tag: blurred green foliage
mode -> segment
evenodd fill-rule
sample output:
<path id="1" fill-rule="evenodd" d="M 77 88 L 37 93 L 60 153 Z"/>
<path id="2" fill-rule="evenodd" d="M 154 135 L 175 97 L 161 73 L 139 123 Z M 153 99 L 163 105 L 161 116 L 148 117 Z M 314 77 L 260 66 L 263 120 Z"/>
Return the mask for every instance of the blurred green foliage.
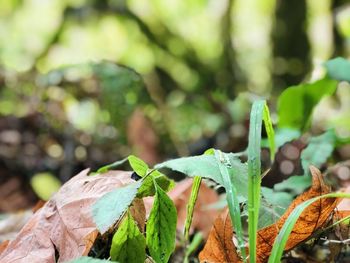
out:
<path id="1" fill-rule="evenodd" d="M 238 151 L 244 149 L 247 143 L 247 118 L 251 102 L 260 97 L 270 97 L 272 102 L 286 87 L 322 77 L 325 72 L 321 63 L 336 54 L 347 57 L 349 53 L 349 36 L 350 10 L 344 1 L 329 0 L 321 1 L 227 0 L 152 1 L 142 0 L 3 0 L 0 7 L 0 115 L 4 118 L 14 116 L 22 122 L 37 115 L 37 129 L 29 131 L 37 137 L 37 147 L 50 157 L 42 165 L 38 160 L 29 162 L 18 161 L 28 169 L 38 171 L 55 169 L 65 163 L 71 165 L 77 161 L 86 166 L 111 162 L 132 152 L 139 154 L 133 138 L 138 137 L 142 141 L 152 141 L 152 147 L 157 148 L 158 160 L 175 155 L 201 154 L 204 149 L 214 146 L 225 151 Z M 350 97 L 343 89 L 339 89 L 333 99 L 323 100 L 321 109 L 315 109 L 314 119 L 300 119 L 304 114 L 306 101 L 297 103 L 286 95 L 291 89 L 282 94 L 288 97 L 282 104 L 286 111 L 296 107 L 295 115 L 280 115 L 280 125 L 293 128 L 300 128 L 307 124 L 316 125 L 316 131 L 323 130 L 337 123 L 345 137 L 349 133 L 350 125 L 343 121 L 348 111 L 346 105 Z M 131 117 L 138 109 L 142 112 L 159 140 L 147 138 L 147 127 L 135 125 Z M 313 121 L 331 108 L 337 112 L 337 119 L 324 118 L 318 122 Z M 9 160 L 15 158 L 16 154 L 0 150 L 0 155 Z M 310 96 L 319 101 L 322 96 L 314 91 Z M 29 127 L 21 127 L 19 133 L 23 134 Z M 134 129 L 140 129 L 139 134 L 132 135 Z M 276 124 L 277 116 L 272 113 L 272 119 Z M 71 174 L 73 169 L 69 169 L 64 174 Z M 20 129 L 10 125 L 9 130 Z M 308 87 L 317 84 L 300 84 Z M 288 118 L 298 118 L 297 125 L 294 120 Z M 338 101 L 340 91 L 342 100 Z"/>

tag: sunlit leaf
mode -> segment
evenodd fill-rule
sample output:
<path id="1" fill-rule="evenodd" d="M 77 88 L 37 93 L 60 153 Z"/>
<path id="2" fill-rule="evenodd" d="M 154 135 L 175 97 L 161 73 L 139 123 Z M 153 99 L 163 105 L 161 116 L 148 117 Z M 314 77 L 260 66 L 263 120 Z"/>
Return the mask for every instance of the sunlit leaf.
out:
<path id="1" fill-rule="evenodd" d="M 279 116 L 278 126 L 281 128 L 292 128 L 300 130 L 305 128 L 309 121 L 314 108 L 318 103 L 324 96 L 333 94 L 336 89 L 337 85 L 337 81 L 328 78 L 324 78 L 320 80 L 313 83 L 302 84 L 296 86 L 292 86 L 283 91 L 281 95 L 279 96 L 277 106 L 278 118 Z"/>
<path id="2" fill-rule="evenodd" d="M 155 166 L 157 169 L 166 168 L 180 172 L 185 174 L 190 177 L 199 176 L 206 178 L 209 178 L 221 185 L 224 186 L 224 181 L 214 155 L 207 154 L 196 156 L 186 157 L 170 160 L 159 164 Z M 231 153 L 222 153 L 228 156 L 231 164 L 231 169 L 235 170 L 235 176 L 233 176 L 232 181 L 235 186 L 241 190 L 237 193 L 240 202 L 247 200 L 247 188 L 248 190 L 247 181 L 245 176 L 247 173 L 247 165 L 241 162 L 238 157 Z"/>
<path id="3" fill-rule="evenodd" d="M 147 164 L 142 160 L 133 155 L 129 155 L 131 156 L 128 156 L 128 160 L 130 164 L 130 165 L 134 171 L 135 172 L 140 176 L 143 177 L 146 175 L 149 168 Z"/>
<path id="4" fill-rule="evenodd" d="M 341 81 L 346 81 L 350 82 L 350 64 L 349 60 L 339 57 L 336 58 L 331 60 L 330 60 L 325 63 L 325 66 L 327 70 L 327 72 L 330 78 Z"/>
<path id="5" fill-rule="evenodd" d="M 176 228 L 177 216 L 176 208 L 173 202 L 161 188 L 155 182 L 156 188 L 156 193 L 153 206 L 147 223 L 146 234 L 146 241 L 150 254 L 154 260 L 158 263 L 164 263 L 168 262 L 170 255 L 174 251 L 175 247 Z"/>
<path id="6" fill-rule="evenodd" d="M 101 233 L 105 233 L 111 226 L 117 222 L 126 210 L 130 205 L 136 196 L 139 189 L 142 183 L 142 180 L 137 181 L 124 187 L 118 188 L 113 191 L 108 193 L 102 197 L 94 204 L 92 209 L 93 215 L 94 220 L 98 229 Z"/>

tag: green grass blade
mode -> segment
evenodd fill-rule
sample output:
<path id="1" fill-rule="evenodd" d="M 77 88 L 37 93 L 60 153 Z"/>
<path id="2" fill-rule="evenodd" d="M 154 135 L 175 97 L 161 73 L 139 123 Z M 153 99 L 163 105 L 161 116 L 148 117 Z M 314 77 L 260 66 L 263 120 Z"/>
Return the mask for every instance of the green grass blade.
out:
<path id="1" fill-rule="evenodd" d="M 263 111 L 263 119 L 265 126 L 266 131 L 269 143 L 271 161 L 273 161 L 275 156 L 276 147 L 275 146 L 275 135 L 273 127 L 271 118 L 270 117 L 269 109 L 266 103 L 265 103 Z"/>
<path id="2" fill-rule="evenodd" d="M 203 234 L 201 232 L 197 232 L 193 238 L 192 242 L 187 247 L 185 253 L 184 263 L 189 263 L 189 258 L 191 255 L 193 253 L 199 248 L 204 238 L 203 239 Z"/>
<path id="3" fill-rule="evenodd" d="M 249 246 L 249 256 L 250 262 L 255 263 L 256 261 L 256 244 L 257 240 L 258 220 L 260 201 L 261 172 L 261 159 L 260 155 L 261 147 L 261 137 L 262 123 L 266 101 L 260 100 L 253 103 L 251 112 L 250 117 L 249 140 L 248 149 L 248 217 L 249 225 L 248 223 Z"/>
<path id="4" fill-rule="evenodd" d="M 232 170 L 232 166 L 228 156 L 224 154 L 219 150 L 215 150 L 215 156 L 224 182 L 223 186 L 225 187 L 226 193 L 226 197 L 229 209 L 231 221 L 233 222 L 234 229 L 236 233 L 236 237 L 238 242 L 238 248 L 240 252 L 244 262 L 246 262 L 246 257 L 245 246 L 242 227 L 240 207 L 236 188 L 233 184 L 228 167 Z"/>
<path id="5" fill-rule="evenodd" d="M 297 206 L 289 216 L 279 233 L 274 242 L 273 248 L 268 262 L 271 263 L 277 263 L 281 262 L 281 258 L 285 247 L 287 243 L 289 236 L 293 229 L 295 224 L 302 213 L 306 208 L 314 202 L 322 198 L 350 198 L 350 194 L 342 193 L 330 193 L 307 200 Z"/>
<path id="6" fill-rule="evenodd" d="M 185 226 L 184 231 L 184 235 L 187 242 L 189 239 L 189 233 L 190 227 L 192 222 L 194 209 L 198 195 L 201 183 L 201 177 L 199 176 L 195 176 L 193 180 L 192 188 L 191 193 L 190 199 L 188 204 L 187 205 L 187 212 Z"/>

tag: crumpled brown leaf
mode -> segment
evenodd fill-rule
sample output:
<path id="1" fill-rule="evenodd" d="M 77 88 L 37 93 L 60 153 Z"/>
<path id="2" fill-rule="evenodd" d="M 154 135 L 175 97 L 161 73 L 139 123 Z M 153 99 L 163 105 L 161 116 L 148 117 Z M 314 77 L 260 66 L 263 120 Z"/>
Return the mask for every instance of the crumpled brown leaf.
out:
<path id="1" fill-rule="evenodd" d="M 61 187 L 61 189 L 40 209 L 36 212 L 20 232 L 14 240 L 10 242 L 0 255 L 0 262 L 8 262 L 17 263 L 21 262 L 42 263 L 47 263 L 56 262 L 55 255 L 55 250 L 57 250 L 59 257 L 58 262 L 64 262 L 83 255 L 87 255 L 97 235 L 96 227 L 93 221 L 90 207 L 100 197 L 116 188 L 134 182 L 130 177 L 131 173 L 119 171 L 111 171 L 103 174 L 92 176 L 87 175 L 89 171 L 88 169 L 78 174 Z"/>
<path id="2" fill-rule="evenodd" d="M 209 234 L 209 236 L 204 248 L 199 255 L 200 262 L 208 262 L 212 263 L 227 262 L 242 262 L 238 254 L 235 246 L 233 242 L 233 233 L 232 224 L 228 212 L 226 212 L 224 216 L 220 216 L 216 219 L 212 228 Z"/>
<path id="3" fill-rule="evenodd" d="M 270 254 L 275 239 L 279 231 L 295 207 L 307 200 L 325 194 L 330 193 L 330 187 L 325 185 L 321 172 L 316 167 L 310 166 L 310 170 L 312 175 L 312 185 L 310 189 L 299 196 L 295 199 L 286 211 L 276 223 L 258 231 L 257 246 L 257 254 L 258 262 L 266 262 Z M 325 224 L 341 199 L 335 198 L 325 198 L 315 202 L 305 209 L 297 221 L 290 235 L 285 248 L 287 250 L 291 249 L 308 238 L 316 230 Z"/>

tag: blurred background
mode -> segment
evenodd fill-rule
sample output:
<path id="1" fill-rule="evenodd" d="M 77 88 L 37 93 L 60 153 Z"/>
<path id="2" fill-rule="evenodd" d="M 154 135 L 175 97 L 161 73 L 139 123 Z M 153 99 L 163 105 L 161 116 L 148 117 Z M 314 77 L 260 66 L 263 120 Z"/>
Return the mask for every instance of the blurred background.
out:
<path id="1" fill-rule="evenodd" d="M 243 151 L 247 145 L 248 118 L 251 102 L 258 97 L 269 99 L 273 113 L 276 98 L 286 87 L 319 78 L 323 74 L 322 63 L 332 57 L 350 55 L 350 4 L 345 0 L 186 0 L 1 0 L 0 9 L 0 212 L 15 210 L 31 206 L 39 197 L 45 199 L 63 182 L 86 167 L 97 168 L 133 153 L 151 164 L 173 157 L 200 154 L 207 148 L 215 147 L 225 151 Z M 323 100 L 314 117 L 317 129 L 325 129 L 336 115 L 342 133 L 350 137 L 349 115 L 350 87 L 339 87 L 336 96 Z"/>

